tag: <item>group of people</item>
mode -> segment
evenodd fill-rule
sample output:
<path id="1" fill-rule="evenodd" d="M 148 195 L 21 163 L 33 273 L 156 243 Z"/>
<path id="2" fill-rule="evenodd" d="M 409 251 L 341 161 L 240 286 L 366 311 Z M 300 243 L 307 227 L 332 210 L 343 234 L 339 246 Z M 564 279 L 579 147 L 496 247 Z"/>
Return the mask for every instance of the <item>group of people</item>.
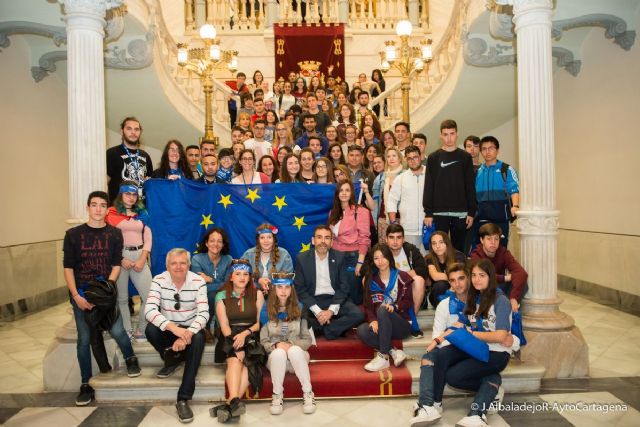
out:
<path id="1" fill-rule="evenodd" d="M 424 337 L 416 316 L 422 308 L 453 306 L 443 302 L 455 289 L 449 267 L 463 264 L 467 258 L 489 260 L 494 269 L 489 281 L 503 290 L 489 292 L 490 298 L 506 299 L 515 312 L 527 290 L 527 274 L 507 249 L 509 223 L 520 208 L 518 182 L 514 169 L 497 159 L 500 142 L 494 137 L 467 137 L 463 150 L 457 147 L 457 123 L 446 119 L 440 126 L 441 148 L 426 156 L 427 136 L 411 132 L 409 123 L 398 122 L 392 130 L 381 131 L 376 113 L 368 108 L 369 90 L 359 92 L 357 109 L 347 101 L 340 103 L 336 121 L 321 109 L 328 87 L 317 86 L 303 96 L 306 113 L 296 111 L 296 103 L 276 115 L 271 142 L 265 138 L 271 122 L 265 117 L 249 117 L 232 128 L 232 147 L 218 150 L 211 140 L 185 148 L 177 139 L 167 142 L 158 169 L 154 170 L 150 156 L 139 147 L 142 125 L 131 116 L 121 123 L 122 144 L 107 150 L 108 195 L 97 191 L 88 198 L 89 223 L 70 230 L 65 237 L 65 275 L 78 327 L 78 358 L 83 379 L 77 405 L 91 403 L 90 334 L 83 317 L 94 307 L 82 294 L 87 283 L 98 278 L 116 282 L 120 315 L 108 328 L 123 352 L 129 377 L 141 374 L 130 340 L 149 340 L 166 364 L 156 375 L 167 378 L 183 360 L 185 368 L 176 406 L 180 421 L 187 422 L 194 418 L 189 406 L 207 335 L 213 329 L 217 336 L 216 361 L 228 363 L 226 376 L 229 400 L 211 411 L 222 423 L 246 411 L 240 399 L 250 384 L 258 390 L 262 382 L 260 367 L 266 362 L 273 380 L 272 414 L 283 413 L 283 378 L 287 369 L 296 373 L 304 394 L 303 412 L 311 413 L 316 409 L 308 367 L 313 331 L 335 340 L 355 327 L 358 338 L 376 350 L 375 357 L 363 367 L 371 372 L 402 365 L 407 356 L 391 342 L 396 339 Z M 326 225 L 316 227 L 312 240 L 315 249 L 293 257 L 278 245 L 277 228 L 263 223 L 256 231 L 256 244 L 235 261 L 229 254 L 229 241 L 223 229 L 214 227 L 206 231 L 193 258 L 187 250 L 175 249 L 167 253 L 166 271 L 152 279 L 147 260 L 153 242 L 141 184 L 148 178 L 193 179 L 208 184 L 320 183 L 336 185 L 333 203 Z M 459 357 L 436 359 L 434 348 L 421 371 L 437 372 L 432 386 L 437 410 L 443 373 L 463 362 Z M 127 303 L 129 280 L 141 296 L 143 310 L 136 325 L 132 325 Z M 487 316 L 492 305 L 485 302 L 472 304 L 462 296 L 458 303 L 474 309 L 465 316 Z M 419 423 L 434 416 L 422 394 L 415 413 Z M 473 268 L 463 267 L 464 277 L 473 280 Z M 338 86 L 332 88 L 337 103 L 343 96 Z M 493 341 L 497 336 L 473 333 Z M 490 326 L 503 331 L 505 322 Z M 423 245 L 424 231 L 432 232 Z"/>

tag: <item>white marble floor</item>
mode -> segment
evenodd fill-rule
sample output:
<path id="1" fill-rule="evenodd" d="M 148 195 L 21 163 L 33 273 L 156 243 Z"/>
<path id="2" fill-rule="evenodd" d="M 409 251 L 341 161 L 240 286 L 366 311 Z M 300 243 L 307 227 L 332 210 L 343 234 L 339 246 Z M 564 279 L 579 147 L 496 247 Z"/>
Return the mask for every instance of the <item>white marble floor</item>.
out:
<path id="1" fill-rule="evenodd" d="M 590 366 L 592 378 L 640 376 L 640 318 L 562 291 L 564 302 L 561 309 L 575 318 L 590 348 Z M 69 304 L 64 303 L 20 320 L 0 324 L 0 393 L 42 393 L 42 360 L 57 328 L 70 320 Z M 286 402 L 284 415 L 279 417 L 269 416 L 267 402 L 252 402 L 246 415 L 242 417 L 238 425 L 266 425 L 351 426 L 384 427 L 407 424 L 413 399 L 408 398 L 319 400 L 317 413 L 311 416 L 303 416 L 299 401 Z M 540 405 L 539 410 L 549 413 L 535 415 L 538 422 L 549 417 L 545 424 L 560 425 L 599 426 L 603 425 L 632 426 L 640 425 L 640 413 L 630 406 L 623 410 L 610 409 L 585 411 L 577 408 L 576 402 L 625 404 L 621 399 L 608 392 L 580 390 L 584 392 L 547 394 L 513 397 L 513 402 L 557 402 L 575 404 L 566 410 L 557 407 L 552 411 L 545 411 Z M 106 421 L 110 425 L 122 425 L 109 415 L 114 408 L 36 407 L 25 407 L 6 420 L 6 426 L 41 426 L 45 422 L 50 426 L 91 425 Z M 151 408 L 127 408 L 141 411 L 134 425 L 147 426 L 177 425 L 173 406 L 155 406 Z M 466 413 L 470 399 L 456 398 L 448 400 L 444 418 L 439 425 L 452 425 Z M 514 417 L 512 410 L 509 414 L 491 415 L 489 421 L 492 426 L 520 425 L 523 419 Z M 195 419 L 193 425 L 211 425 L 212 420 L 208 414 L 209 405 L 194 405 Z M 129 414 L 130 422 L 136 417 Z"/>

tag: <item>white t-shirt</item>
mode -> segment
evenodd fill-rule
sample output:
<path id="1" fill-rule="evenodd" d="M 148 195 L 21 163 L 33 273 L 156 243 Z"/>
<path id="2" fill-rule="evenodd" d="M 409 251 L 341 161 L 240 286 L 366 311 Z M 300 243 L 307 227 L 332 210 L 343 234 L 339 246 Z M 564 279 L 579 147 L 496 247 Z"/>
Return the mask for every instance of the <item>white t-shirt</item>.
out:
<path id="1" fill-rule="evenodd" d="M 398 256 L 394 256 L 394 259 L 396 264 L 396 268 L 401 271 L 407 272 L 411 270 L 406 254 L 402 248 Z"/>

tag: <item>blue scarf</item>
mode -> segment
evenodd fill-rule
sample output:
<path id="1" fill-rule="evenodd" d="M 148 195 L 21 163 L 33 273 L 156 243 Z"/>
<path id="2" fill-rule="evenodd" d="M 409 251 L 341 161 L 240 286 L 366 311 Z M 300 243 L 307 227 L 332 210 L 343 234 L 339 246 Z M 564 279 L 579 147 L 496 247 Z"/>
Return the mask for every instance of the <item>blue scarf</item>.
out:
<path id="1" fill-rule="evenodd" d="M 232 179 L 233 173 L 233 167 L 229 168 L 230 169 L 225 169 L 221 166 L 216 173 L 216 178 L 217 176 L 218 180 L 224 183 L 230 183 Z"/>
<path id="2" fill-rule="evenodd" d="M 383 303 L 391 305 L 395 307 L 395 301 L 391 298 L 391 293 L 395 287 L 397 281 L 398 275 L 398 270 L 392 267 L 389 282 L 387 287 L 383 289 L 381 285 L 376 282 L 377 281 L 372 280 L 369 287 L 371 295 L 372 304 L 379 303 Z"/>
<path id="3" fill-rule="evenodd" d="M 446 290 L 448 291 L 444 294 L 445 298 L 449 296 L 449 313 L 453 315 L 457 315 L 460 322 L 466 325 L 470 324 L 467 318 L 463 313 L 465 305 L 465 302 L 459 300 L 454 292 L 450 290 Z"/>

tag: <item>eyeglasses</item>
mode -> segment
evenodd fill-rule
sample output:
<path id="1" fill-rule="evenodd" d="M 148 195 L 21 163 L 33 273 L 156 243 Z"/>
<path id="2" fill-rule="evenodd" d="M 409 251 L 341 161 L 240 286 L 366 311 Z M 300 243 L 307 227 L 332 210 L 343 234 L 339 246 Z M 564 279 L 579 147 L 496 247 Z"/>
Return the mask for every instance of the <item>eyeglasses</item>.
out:
<path id="1" fill-rule="evenodd" d="M 174 309 L 177 310 L 179 310 L 181 306 L 180 301 L 180 297 L 179 293 L 175 293 L 174 295 L 174 299 L 176 302 L 174 305 Z"/>
<path id="2" fill-rule="evenodd" d="M 408 161 L 418 160 L 421 158 L 418 156 L 407 156 L 406 159 Z"/>
<path id="3" fill-rule="evenodd" d="M 328 167 L 324 164 L 317 164 L 316 167 L 316 169 L 325 169 Z"/>

